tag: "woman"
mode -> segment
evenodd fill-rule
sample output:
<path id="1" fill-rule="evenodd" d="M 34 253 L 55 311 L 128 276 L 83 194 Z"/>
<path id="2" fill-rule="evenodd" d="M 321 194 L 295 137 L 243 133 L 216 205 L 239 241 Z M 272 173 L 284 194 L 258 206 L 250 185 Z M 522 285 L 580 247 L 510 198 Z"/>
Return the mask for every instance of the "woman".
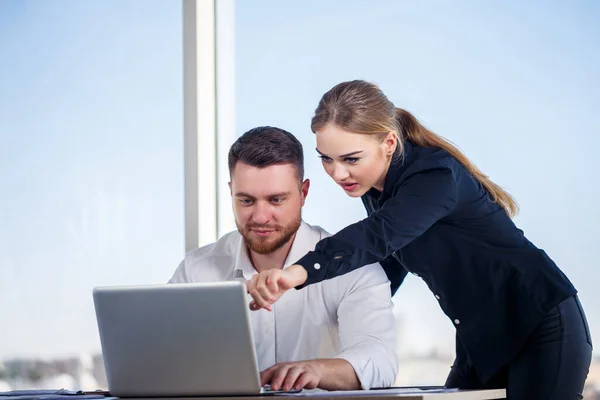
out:
<path id="1" fill-rule="evenodd" d="M 451 143 L 422 126 L 409 112 L 395 107 L 377 86 L 363 81 L 340 83 L 323 96 L 312 120 L 312 131 L 316 134 L 317 148 L 325 170 L 351 197 L 361 197 L 369 216 L 318 243 L 314 250 L 285 270 L 270 270 L 257 275 L 247 285 L 253 298 L 252 309 L 268 308 L 287 290 L 335 277 L 371 263 L 380 262 L 391 282 L 392 295 L 398 289 L 408 271 L 420 276 L 428 285 L 444 312 L 456 327 L 456 358 L 446 382 L 446 386 L 466 389 L 507 387 L 508 399 L 580 399 L 591 360 L 592 345 L 588 326 L 574 287 L 544 251 L 535 247 L 511 221 L 519 208 L 514 199 L 479 170 Z"/>

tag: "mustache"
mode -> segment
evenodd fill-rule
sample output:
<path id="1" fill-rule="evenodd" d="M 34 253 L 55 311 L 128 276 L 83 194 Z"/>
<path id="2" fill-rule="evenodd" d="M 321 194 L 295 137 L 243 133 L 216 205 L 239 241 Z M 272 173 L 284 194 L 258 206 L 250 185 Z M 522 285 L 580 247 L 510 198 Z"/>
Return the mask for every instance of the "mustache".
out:
<path id="1" fill-rule="evenodd" d="M 276 225 L 264 224 L 265 225 L 257 224 L 247 224 L 245 228 L 246 230 L 255 229 L 275 230 L 281 230 L 282 227 L 280 225 Z"/>

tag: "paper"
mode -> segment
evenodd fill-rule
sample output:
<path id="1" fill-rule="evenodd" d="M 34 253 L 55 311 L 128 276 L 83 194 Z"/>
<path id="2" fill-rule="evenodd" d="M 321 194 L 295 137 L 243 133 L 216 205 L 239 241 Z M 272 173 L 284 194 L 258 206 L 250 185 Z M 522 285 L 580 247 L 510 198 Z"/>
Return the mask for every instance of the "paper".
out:
<path id="1" fill-rule="evenodd" d="M 449 389 L 445 388 L 425 389 L 416 388 L 395 388 L 371 390 L 360 390 L 338 391 L 314 391 L 304 390 L 299 393 L 277 393 L 276 396 L 297 397 L 325 397 L 344 396 L 348 397 L 355 396 L 367 396 L 372 397 L 383 396 L 393 394 L 413 394 L 436 393 L 447 393 L 459 391 L 455 388 Z"/>

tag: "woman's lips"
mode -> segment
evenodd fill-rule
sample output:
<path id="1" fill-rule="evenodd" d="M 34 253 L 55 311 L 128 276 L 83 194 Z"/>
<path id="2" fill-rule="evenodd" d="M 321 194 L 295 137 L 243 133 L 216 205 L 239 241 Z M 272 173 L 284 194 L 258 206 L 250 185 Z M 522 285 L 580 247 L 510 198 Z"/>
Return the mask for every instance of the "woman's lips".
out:
<path id="1" fill-rule="evenodd" d="M 345 191 L 350 192 L 351 192 L 359 185 L 356 183 L 339 183 Z"/>

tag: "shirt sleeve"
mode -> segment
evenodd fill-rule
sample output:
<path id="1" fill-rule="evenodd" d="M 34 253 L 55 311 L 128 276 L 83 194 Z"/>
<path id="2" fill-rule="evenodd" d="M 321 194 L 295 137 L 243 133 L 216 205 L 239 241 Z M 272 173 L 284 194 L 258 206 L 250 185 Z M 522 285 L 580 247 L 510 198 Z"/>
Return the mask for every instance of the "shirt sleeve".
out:
<path id="1" fill-rule="evenodd" d="M 458 201 L 458 188 L 452 170 L 446 166 L 417 172 L 398 184 L 394 189 L 392 197 L 388 199 L 381 209 L 373 212 L 370 216 L 341 230 L 336 234 L 318 242 L 314 250 L 296 262 L 307 270 L 307 281 L 297 289 L 310 284 L 342 275 L 357 268 L 383 260 L 412 241 L 453 210 Z"/>
<path id="2" fill-rule="evenodd" d="M 341 280 L 337 287 L 345 287 L 338 309 L 338 320 L 341 351 L 335 358 L 345 359 L 351 364 L 364 390 L 376 387 L 388 387 L 394 384 L 398 371 L 398 359 L 396 345 L 396 327 L 389 287 L 389 282 L 380 266 L 376 264 L 370 265 L 339 278 Z"/>
<path id="3" fill-rule="evenodd" d="M 189 282 L 186 271 L 186 259 L 182 260 L 171 278 L 168 282 L 169 284 L 174 283 L 189 283 Z"/>

